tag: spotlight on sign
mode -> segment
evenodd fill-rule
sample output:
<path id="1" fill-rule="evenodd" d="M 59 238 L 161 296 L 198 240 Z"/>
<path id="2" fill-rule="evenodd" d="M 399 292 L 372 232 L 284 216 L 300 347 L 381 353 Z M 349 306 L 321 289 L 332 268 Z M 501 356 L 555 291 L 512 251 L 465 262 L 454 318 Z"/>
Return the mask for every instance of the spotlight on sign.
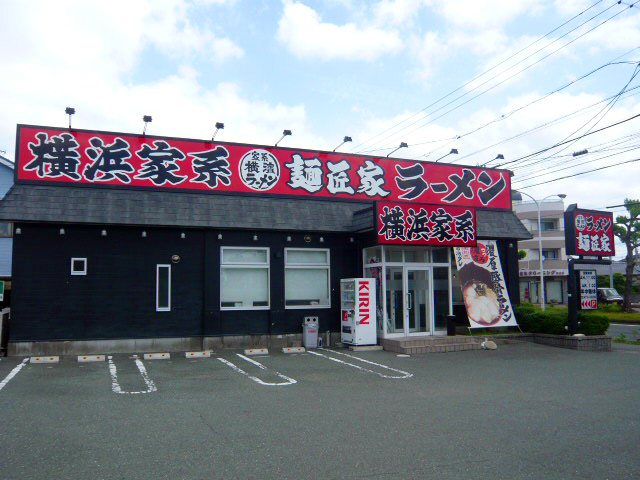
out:
<path id="1" fill-rule="evenodd" d="M 152 122 L 152 117 L 149 115 L 144 115 L 143 118 L 144 125 L 143 132 L 143 136 L 147 134 L 146 133 L 147 125 Z"/>
<path id="2" fill-rule="evenodd" d="M 286 129 L 283 131 L 282 137 L 275 143 L 276 148 L 280 142 L 287 136 L 291 136 L 293 131 Z"/>
<path id="3" fill-rule="evenodd" d="M 457 149 L 453 148 L 452 148 L 449 153 L 446 154 L 436 160 L 435 159 L 435 163 L 450 155 L 456 155 L 459 153 Z"/>
<path id="4" fill-rule="evenodd" d="M 402 148 L 407 148 L 408 146 L 408 144 L 404 142 L 401 142 L 399 146 L 387 154 L 386 157 L 388 157 L 393 153 Z"/>
<path id="5" fill-rule="evenodd" d="M 216 122 L 215 126 L 215 130 L 212 136 L 211 142 L 212 140 L 212 143 L 215 139 L 216 134 L 221 130 L 224 129 L 224 123 L 220 122 Z"/>
<path id="6" fill-rule="evenodd" d="M 66 107 L 65 109 L 65 113 L 68 115 L 69 119 L 69 129 L 73 128 L 72 127 L 71 123 L 72 117 L 76 112 L 74 107 Z"/>
<path id="7" fill-rule="evenodd" d="M 503 154 L 499 153 L 496 157 L 488 161 L 481 165 L 479 166 L 483 167 L 496 160 L 504 160 L 505 158 Z M 495 165 L 494 168 L 497 168 L 501 165 L 497 164 L 499 165 Z"/>
<path id="8" fill-rule="evenodd" d="M 333 153 L 334 152 L 340 147 L 346 143 L 348 142 L 352 142 L 352 138 L 349 136 L 345 136 L 343 139 L 342 143 L 341 143 L 336 147 L 333 149 Z"/>

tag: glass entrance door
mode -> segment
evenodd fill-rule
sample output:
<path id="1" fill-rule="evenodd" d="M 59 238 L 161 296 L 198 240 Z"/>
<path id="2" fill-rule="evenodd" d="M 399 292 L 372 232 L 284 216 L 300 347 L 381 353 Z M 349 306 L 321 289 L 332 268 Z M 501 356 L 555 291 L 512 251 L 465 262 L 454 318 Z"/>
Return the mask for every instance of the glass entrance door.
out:
<path id="1" fill-rule="evenodd" d="M 386 333 L 391 334 L 400 334 L 404 333 L 405 314 L 404 297 L 403 267 L 386 267 L 386 277 L 385 279 L 386 287 L 385 291 L 387 311 L 385 315 L 386 319 Z"/>
<path id="2" fill-rule="evenodd" d="M 425 268 L 416 269 L 418 268 L 405 267 L 406 287 L 406 314 L 407 322 L 405 334 L 431 334 L 431 300 L 430 277 L 430 270 Z"/>

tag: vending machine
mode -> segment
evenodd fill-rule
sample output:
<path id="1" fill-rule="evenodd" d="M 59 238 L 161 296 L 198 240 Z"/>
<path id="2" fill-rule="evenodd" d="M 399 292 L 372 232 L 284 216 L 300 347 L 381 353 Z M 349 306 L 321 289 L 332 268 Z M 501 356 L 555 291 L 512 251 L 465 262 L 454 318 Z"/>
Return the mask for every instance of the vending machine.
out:
<path id="1" fill-rule="evenodd" d="M 341 298 L 341 340 L 343 344 L 358 345 L 377 345 L 376 308 L 376 280 L 372 278 L 355 278 L 353 279 L 342 279 L 340 284 Z"/>

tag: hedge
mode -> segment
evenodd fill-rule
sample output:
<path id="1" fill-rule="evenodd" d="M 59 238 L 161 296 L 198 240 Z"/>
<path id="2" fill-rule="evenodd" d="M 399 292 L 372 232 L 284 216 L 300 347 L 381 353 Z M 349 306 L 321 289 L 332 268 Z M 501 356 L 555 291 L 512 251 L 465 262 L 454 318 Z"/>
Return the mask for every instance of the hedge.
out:
<path id="1" fill-rule="evenodd" d="M 522 330 L 526 332 L 562 335 L 567 333 L 568 311 L 564 309 L 550 307 L 544 311 L 531 304 L 524 303 L 515 307 L 516 318 Z M 603 315 L 595 313 L 591 313 L 585 314 L 581 312 L 578 314 L 579 328 L 579 332 L 589 336 L 596 335 L 604 335 L 609 327 L 609 321 L 607 317 Z"/>

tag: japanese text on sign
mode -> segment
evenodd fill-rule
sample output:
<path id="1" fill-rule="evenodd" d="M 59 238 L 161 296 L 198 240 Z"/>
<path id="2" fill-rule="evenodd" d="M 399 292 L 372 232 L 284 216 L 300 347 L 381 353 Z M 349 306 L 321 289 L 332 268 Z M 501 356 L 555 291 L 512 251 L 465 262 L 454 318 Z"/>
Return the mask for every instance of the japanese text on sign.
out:
<path id="1" fill-rule="evenodd" d="M 476 246 L 476 232 L 475 213 L 474 209 L 468 209 L 459 207 L 385 202 L 377 202 L 377 220 L 378 244 L 404 244 L 427 245 L 456 246 Z"/>
<path id="2" fill-rule="evenodd" d="M 567 254 L 574 255 L 605 256 L 615 256 L 614 240 L 613 217 L 612 213 L 577 209 L 570 206 L 565 214 L 565 222 L 567 250 Z"/>
<path id="3" fill-rule="evenodd" d="M 580 305 L 582 310 L 591 309 L 597 309 L 597 276 L 595 270 L 579 270 L 580 292 Z"/>
<path id="4" fill-rule="evenodd" d="M 28 126 L 18 126 L 16 181 L 24 182 L 140 187 L 230 193 L 262 193 L 280 195 L 315 196 L 364 200 L 417 201 L 430 204 L 503 209 L 510 209 L 510 172 L 502 170 L 435 164 L 421 162 L 280 148 L 90 131 L 84 131 Z"/>

